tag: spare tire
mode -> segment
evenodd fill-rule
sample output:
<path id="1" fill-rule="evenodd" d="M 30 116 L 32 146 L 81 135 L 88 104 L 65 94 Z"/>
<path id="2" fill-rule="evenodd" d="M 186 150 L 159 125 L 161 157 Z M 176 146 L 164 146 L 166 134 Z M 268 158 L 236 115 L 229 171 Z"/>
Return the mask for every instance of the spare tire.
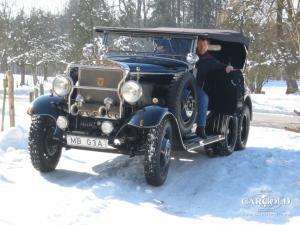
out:
<path id="1" fill-rule="evenodd" d="M 170 84 L 167 97 L 167 106 L 169 107 L 169 111 L 173 113 L 177 120 L 182 135 L 185 135 L 191 132 L 193 125 L 196 121 L 198 113 L 198 101 L 196 81 L 194 76 L 190 73 L 184 73 L 174 77 Z"/>

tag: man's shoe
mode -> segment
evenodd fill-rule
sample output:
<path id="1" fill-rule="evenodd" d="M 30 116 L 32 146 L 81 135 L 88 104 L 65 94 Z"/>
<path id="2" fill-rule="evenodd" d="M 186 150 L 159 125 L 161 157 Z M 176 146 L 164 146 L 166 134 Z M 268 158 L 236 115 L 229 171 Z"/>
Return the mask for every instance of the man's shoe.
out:
<path id="1" fill-rule="evenodd" d="M 199 137 L 203 139 L 207 139 L 207 137 L 205 131 L 205 127 L 199 126 L 196 128 L 196 135 Z"/>

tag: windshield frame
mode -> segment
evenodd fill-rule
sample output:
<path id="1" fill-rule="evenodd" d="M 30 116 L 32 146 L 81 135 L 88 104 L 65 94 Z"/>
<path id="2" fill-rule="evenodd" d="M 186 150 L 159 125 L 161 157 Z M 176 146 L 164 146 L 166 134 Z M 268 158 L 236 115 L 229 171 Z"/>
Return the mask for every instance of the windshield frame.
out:
<path id="1" fill-rule="evenodd" d="M 160 33 L 154 34 L 141 33 L 129 32 L 121 32 L 105 31 L 103 34 L 103 44 L 106 48 L 108 46 L 109 36 L 110 35 L 122 36 L 133 37 L 149 38 L 149 37 L 154 39 L 155 37 L 164 39 L 169 40 L 178 38 L 179 39 L 191 40 L 191 43 L 189 51 L 187 54 L 192 52 L 193 53 L 197 52 L 196 51 L 196 45 L 198 37 L 198 36 L 179 35 L 177 34 L 158 34 Z M 115 51 L 121 54 L 117 55 L 120 56 L 124 56 L 133 55 L 142 56 L 140 55 L 149 56 L 153 56 L 170 58 L 177 59 L 180 57 L 184 59 L 184 60 L 180 59 L 181 61 L 185 61 L 186 63 L 186 54 L 178 54 L 172 53 L 168 54 L 164 53 L 146 52 L 130 52 L 133 54 L 122 54 L 122 51 Z M 125 50 L 124 53 L 126 52 Z"/>

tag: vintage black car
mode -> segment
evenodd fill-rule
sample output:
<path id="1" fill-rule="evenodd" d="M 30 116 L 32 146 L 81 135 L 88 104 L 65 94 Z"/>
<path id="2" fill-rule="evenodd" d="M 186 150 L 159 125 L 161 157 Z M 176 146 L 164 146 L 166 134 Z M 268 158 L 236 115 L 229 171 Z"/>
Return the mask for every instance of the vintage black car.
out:
<path id="1" fill-rule="evenodd" d="M 68 66 L 65 74 L 57 76 L 53 81 L 52 94 L 41 96 L 34 101 L 28 110 L 32 120 L 29 137 L 29 149 L 32 163 L 35 168 L 42 172 L 55 170 L 61 155 L 62 148 L 69 149 L 73 148 L 89 150 L 127 154 L 131 156 L 145 154 L 144 169 L 146 180 L 150 185 L 159 186 L 165 182 L 167 175 L 172 151 L 176 150 L 195 151 L 206 148 L 220 155 L 229 155 L 235 150 L 245 149 L 248 137 L 250 121 L 252 117 L 252 106 L 251 99 L 244 81 L 244 75 L 248 46 L 248 40 L 243 34 L 234 31 L 170 28 L 148 28 L 142 29 L 124 28 L 98 27 L 94 30 L 100 35 L 102 41 L 95 47 L 85 49 L 86 61 Z M 204 87 L 209 96 L 209 112 L 206 130 L 209 138 L 202 140 L 195 135 L 195 122 L 197 115 L 198 98 L 196 93 L 197 87 L 195 79 L 196 73 L 195 63 L 199 60 L 196 51 L 197 40 L 204 37 L 210 39 L 210 53 L 223 63 L 230 64 L 237 69 L 228 75 L 221 71 L 209 75 Z"/>

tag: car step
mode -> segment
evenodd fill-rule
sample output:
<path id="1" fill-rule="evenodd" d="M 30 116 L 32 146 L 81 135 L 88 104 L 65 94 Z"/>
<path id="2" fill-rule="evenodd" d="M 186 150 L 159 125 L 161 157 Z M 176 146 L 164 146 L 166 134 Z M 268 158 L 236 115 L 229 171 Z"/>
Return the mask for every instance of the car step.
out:
<path id="1" fill-rule="evenodd" d="M 195 135 L 193 136 L 187 137 L 183 142 L 185 146 L 187 151 L 192 151 L 194 150 L 205 146 L 211 144 L 225 139 L 224 135 L 209 135 L 207 139 L 201 139 Z"/>

